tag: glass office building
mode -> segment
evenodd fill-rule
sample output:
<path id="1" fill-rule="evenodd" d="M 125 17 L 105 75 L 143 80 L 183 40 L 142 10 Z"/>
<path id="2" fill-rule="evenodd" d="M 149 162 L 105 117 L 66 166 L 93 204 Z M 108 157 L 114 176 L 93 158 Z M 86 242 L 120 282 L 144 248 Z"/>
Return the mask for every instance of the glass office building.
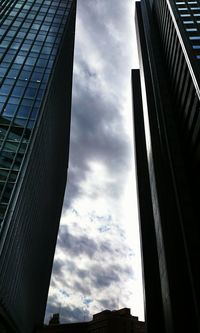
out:
<path id="1" fill-rule="evenodd" d="M 27 333 L 32 332 L 34 326 L 42 322 L 44 313 L 55 246 L 67 175 L 70 121 L 72 77 L 76 2 L 72 0 L 14 0 L 10 1 L 0 0 L 0 174 L 0 324 L 6 331 L 10 331 Z"/>
<path id="2" fill-rule="evenodd" d="M 142 0 L 136 3 L 136 23 L 140 64 L 140 71 L 133 71 L 133 100 L 137 173 L 144 275 L 147 329 L 148 333 L 155 332 L 177 333 L 182 332 L 200 332 L 200 223 L 200 109 L 200 1 L 150 0 Z"/>

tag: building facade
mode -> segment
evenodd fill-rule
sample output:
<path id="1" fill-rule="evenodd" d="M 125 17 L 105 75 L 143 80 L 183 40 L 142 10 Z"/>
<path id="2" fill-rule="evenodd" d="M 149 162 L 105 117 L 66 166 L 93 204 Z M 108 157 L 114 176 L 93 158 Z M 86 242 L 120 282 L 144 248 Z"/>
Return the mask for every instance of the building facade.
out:
<path id="1" fill-rule="evenodd" d="M 33 331 L 35 325 L 42 323 L 44 315 L 55 247 L 66 181 L 68 161 L 70 121 L 72 78 L 76 1 L 71 0 L 28 0 L 8 1 L 0 0 L 0 7 L 0 116 L 0 331 L 5 332 L 29 333 Z"/>
<path id="2" fill-rule="evenodd" d="M 142 0 L 136 3 L 136 25 L 140 64 L 140 71 L 135 70 L 132 75 L 133 91 L 135 145 L 141 232 L 147 328 L 147 332 L 200 332 L 200 223 L 200 211 L 199 207 L 200 189 L 200 42 L 200 1 L 148 0 Z"/>

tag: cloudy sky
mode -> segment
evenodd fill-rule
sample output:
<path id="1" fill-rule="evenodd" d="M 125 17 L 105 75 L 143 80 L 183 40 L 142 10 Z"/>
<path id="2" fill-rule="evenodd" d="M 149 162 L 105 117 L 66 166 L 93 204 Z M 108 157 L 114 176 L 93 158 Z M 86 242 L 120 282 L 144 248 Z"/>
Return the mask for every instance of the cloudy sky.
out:
<path id="1" fill-rule="evenodd" d="M 69 174 L 56 252 L 46 314 L 46 322 L 54 312 L 60 312 L 61 322 L 72 322 L 90 320 L 92 315 L 105 309 L 118 309 L 122 307 L 131 307 L 132 313 L 143 320 L 143 295 L 141 277 L 138 222 L 134 175 L 131 94 L 131 68 L 137 67 L 137 55 L 134 32 L 134 0 L 78 0 L 74 70 L 73 99 Z"/>

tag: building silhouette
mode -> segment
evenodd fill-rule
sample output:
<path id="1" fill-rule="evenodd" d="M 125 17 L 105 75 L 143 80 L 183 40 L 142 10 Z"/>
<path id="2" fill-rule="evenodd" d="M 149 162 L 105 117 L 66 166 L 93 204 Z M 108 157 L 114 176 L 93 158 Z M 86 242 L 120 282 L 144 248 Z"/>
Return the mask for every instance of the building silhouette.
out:
<path id="1" fill-rule="evenodd" d="M 148 332 L 200 332 L 200 222 L 200 207 L 199 203 L 200 193 L 200 1 L 148 0 L 142 0 L 136 3 L 136 24 L 140 64 L 140 71 L 134 70 L 132 75 L 134 118 L 135 147 L 140 218 L 145 292 L 146 319 Z"/>
<path id="2" fill-rule="evenodd" d="M 0 276 L 0 332 L 26 333 L 33 332 L 34 326 L 43 322 L 49 284 L 55 247 L 66 181 L 68 161 L 71 97 L 76 1 L 70 0 L 0 0 L 0 102 Z"/>
<path id="3" fill-rule="evenodd" d="M 58 314 L 54 314 L 50 321 L 49 325 L 45 325 L 37 330 L 36 333 L 94 333 L 98 332 L 99 333 L 145 333 L 145 323 L 138 320 L 138 317 L 132 316 L 129 308 L 124 308 L 122 309 L 113 311 L 107 310 L 101 312 L 97 314 L 93 315 L 93 320 L 88 322 L 84 322 L 64 324 L 58 324 L 57 322 L 58 318 Z"/>

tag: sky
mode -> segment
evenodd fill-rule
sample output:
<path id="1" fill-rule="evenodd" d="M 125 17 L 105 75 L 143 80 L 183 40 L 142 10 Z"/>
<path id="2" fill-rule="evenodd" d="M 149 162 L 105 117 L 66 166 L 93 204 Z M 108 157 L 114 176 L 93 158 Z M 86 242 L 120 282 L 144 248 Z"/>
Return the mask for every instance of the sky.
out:
<path id="1" fill-rule="evenodd" d="M 144 320 L 143 305 L 143 296 L 136 189 L 135 180 L 132 117 L 131 86 L 131 69 L 138 67 L 137 52 L 134 31 L 134 0 L 78 0 L 75 47 L 72 111 L 70 157 L 67 185 L 50 286 L 45 321 L 48 322 L 50 317 L 53 313 L 60 312 L 61 323 L 68 322 L 86 321 L 92 319 L 92 315 L 106 309 L 112 310 L 130 306 L 133 315 L 138 316 L 140 320 Z"/>

